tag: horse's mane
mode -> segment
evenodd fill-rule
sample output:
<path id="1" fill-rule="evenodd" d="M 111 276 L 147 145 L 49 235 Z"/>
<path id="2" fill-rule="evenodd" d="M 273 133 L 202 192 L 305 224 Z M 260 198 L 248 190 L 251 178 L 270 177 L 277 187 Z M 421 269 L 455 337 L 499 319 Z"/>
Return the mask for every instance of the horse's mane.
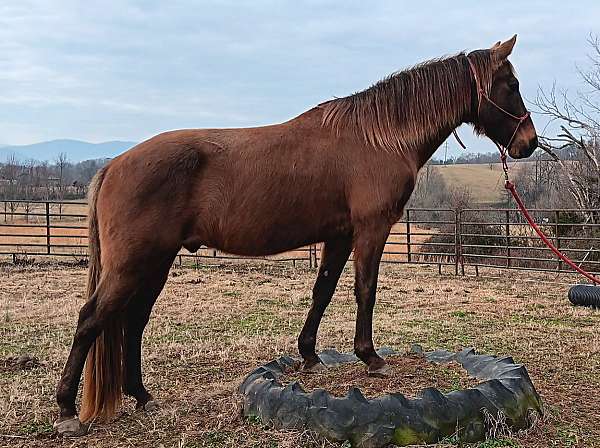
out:
<path id="1" fill-rule="evenodd" d="M 365 90 L 346 97 L 334 99 L 321 105 L 324 110 L 323 117 L 323 125 L 331 128 L 338 133 L 344 129 L 351 129 L 370 146 L 396 152 L 406 152 L 422 144 L 435 133 L 447 126 L 456 126 L 470 111 L 474 83 L 465 53 L 460 53 L 454 56 L 430 60 L 403 71 L 396 72 Z M 469 58 L 475 66 L 483 89 L 490 91 L 494 71 L 498 68 L 498 63 L 489 50 L 477 50 L 469 54 Z"/>

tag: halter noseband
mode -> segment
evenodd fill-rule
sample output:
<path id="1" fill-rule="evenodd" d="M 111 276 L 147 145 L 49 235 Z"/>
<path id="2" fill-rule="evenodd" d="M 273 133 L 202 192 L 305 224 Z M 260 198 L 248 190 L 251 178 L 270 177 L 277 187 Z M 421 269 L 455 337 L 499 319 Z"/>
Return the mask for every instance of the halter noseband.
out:
<path id="1" fill-rule="evenodd" d="M 489 103 L 505 115 L 518 122 L 511 137 L 506 145 L 503 145 L 493 139 L 492 140 L 496 145 L 500 152 L 503 165 L 506 166 L 507 153 L 511 146 L 517 133 L 524 121 L 530 117 L 530 112 L 526 111 L 524 115 L 520 116 L 516 116 L 500 106 L 491 99 L 487 93 L 482 87 L 475 67 L 470 58 L 466 56 L 474 80 L 477 93 L 477 119 L 479 119 L 481 106 L 484 100 Z M 458 137 L 455 129 L 453 132 L 459 143 L 465 150 L 467 148 Z"/>

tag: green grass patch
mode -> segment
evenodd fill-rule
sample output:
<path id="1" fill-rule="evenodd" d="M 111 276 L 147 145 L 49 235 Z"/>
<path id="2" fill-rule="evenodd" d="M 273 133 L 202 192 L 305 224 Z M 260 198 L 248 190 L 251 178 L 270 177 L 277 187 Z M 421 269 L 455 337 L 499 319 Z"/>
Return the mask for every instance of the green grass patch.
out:
<path id="1" fill-rule="evenodd" d="M 493 448 L 514 447 L 519 447 L 520 445 L 514 441 L 509 439 L 501 438 L 490 438 L 485 441 L 478 444 L 476 448 Z"/>
<path id="2" fill-rule="evenodd" d="M 53 431 L 53 427 L 51 423 L 47 421 L 30 421 L 23 424 L 19 429 L 19 434 L 24 435 L 36 436 L 45 435 L 51 434 Z"/>
<path id="3" fill-rule="evenodd" d="M 458 310 L 450 313 L 450 316 L 461 319 L 465 319 L 470 317 L 474 315 L 475 313 L 470 311 Z"/>

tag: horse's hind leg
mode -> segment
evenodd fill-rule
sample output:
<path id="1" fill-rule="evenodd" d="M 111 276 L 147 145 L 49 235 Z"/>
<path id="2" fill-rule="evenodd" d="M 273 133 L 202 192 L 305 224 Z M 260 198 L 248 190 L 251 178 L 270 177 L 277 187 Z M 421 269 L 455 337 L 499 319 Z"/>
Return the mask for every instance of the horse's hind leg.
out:
<path id="1" fill-rule="evenodd" d="M 315 351 L 317 334 L 320 323 L 325 310 L 332 298 L 340 276 L 352 250 L 352 241 L 351 237 L 341 239 L 326 241 L 323 246 L 321 263 L 316 281 L 313 288 L 313 302 L 305 323 L 298 340 L 298 345 L 300 353 L 304 360 L 304 370 L 309 371 L 318 370 L 321 366 L 320 360 Z"/>
<path id="2" fill-rule="evenodd" d="M 152 306 L 163 287 L 174 255 L 159 257 L 151 255 L 137 258 L 135 263 L 121 259 L 117 266 L 112 265 L 102 272 L 100 282 L 88 302 L 82 307 L 71 351 L 57 389 L 57 399 L 60 409 L 60 417 L 56 425 L 58 432 L 63 434 L 78 435 L 84 432 L 85 428 L 77 418 L 75 403 L 79 383 L 87 355 L 90 369 L 86 368 L 84 391 L 80 416 L 82 422 L 97 418 L 104 420 L 113 417 L 120 403 L 121 390 L 132 394 L 143 407 L 151 398 L 143 386 L 141 379 L 140 354 L 141 335 L 149 317 Z M 141 269 L 140 260 L 151 269 Z"/>
<path id="3" fill-rule="evenodd" d="M 63 434 L 78 435 L 85 431 L 77 419 L 75 403 L 78 387 L 86 358 L 94 342 L 110 324 L 118 321 L 119 313 L 124 309 L 128 299 L 132 296 L 137 286 L 136 278 L 125 275 L 114 276 L 110 275 L 104 275 L 94 293 L 88 301 L 80 310 L 78 322 L 70 353 L 57 388 L 57 401 L 60 408 L 60 417 L 56 424 L 58 431 Z"/>
<path id="4" fill-rule="evenodd" d="M 135 295 L 127 307 L 124 326 L 124 377 L 123 392 L 127 395 L 131 396 L 137 400 L 136 408 L 140 409 L 151 410 L 156 406 L 152 396 L 143 385 L 141 366 L 141 346 L 143 331 L 149 320 L 151 311 L 155 302 L 163 288 L 168 276 L 169 266 L 163 266 L 162 271 L 153 278 L 148 280 L 144 290 Z"/>
<path id="5" fill-rule="evenodd" d="M 70 352 L 59 383 L 57 389 L 57 399 L 60 409 L 60 416 L 59 421 L 71 418 L 77 416 L 75 402 L 78 386 L 87 354 L 94 341 L 101 331 L 102 320 L 97 312 L 98 290 L 83 306 L 80 310 L 77 326 Z"/>

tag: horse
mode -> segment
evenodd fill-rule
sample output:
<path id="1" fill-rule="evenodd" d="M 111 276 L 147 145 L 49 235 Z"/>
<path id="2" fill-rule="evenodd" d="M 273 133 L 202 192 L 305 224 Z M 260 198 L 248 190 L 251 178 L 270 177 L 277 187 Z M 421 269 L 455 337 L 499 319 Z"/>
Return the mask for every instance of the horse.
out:
<path id="1" fill-rule="evenodd" d="M 355 296 L 357 305 L 354 350 L 371 375 L 385 375 L 387 364 L 374 350 L 372 324 L 379 264 L 392 225 L 398 221 L 413 190 L 419 171 L 441 144 L 464 122 L 472 125 L 476 134 L 487 136 L 516 159 L 530 157 L 537 145 L 536 129 L 523 102 L 512 64 L 508 60 L 516 41 L 516 36 L 487 48 L 431 60 L 393 74 L 358 93 L 322 103 L 284 123 L 253 128 L 176 130 L 160 134 L 116 157 L 98 172 L 89 188 L 89 257 L 87 301 L 80 310 L 72 346 L 55 394 L 61 412 L 54 426 L 61 434 L 78 435 L 85 433 L 88 421 L 108 421 L 116 414 L 124 394 L 136 398 L 136 407 L 150 411 L 158 405 L 143 385 L 141 367 L 141 339 L 153 306 L 166 282 L 170 268 L 181 247 L 195 253 L 202 245 L 244 256 L 266 256 L 322 242 L 322 257 L 312 292 L 312 303 L 298 339 L 298 349 L 307 373 L 323 368 L 315 349 L 319 325 L 349 256 L 354 250 Z M 84 383 L 79 418 L 76 409 L 76 395 L 85 364 Z"/>

